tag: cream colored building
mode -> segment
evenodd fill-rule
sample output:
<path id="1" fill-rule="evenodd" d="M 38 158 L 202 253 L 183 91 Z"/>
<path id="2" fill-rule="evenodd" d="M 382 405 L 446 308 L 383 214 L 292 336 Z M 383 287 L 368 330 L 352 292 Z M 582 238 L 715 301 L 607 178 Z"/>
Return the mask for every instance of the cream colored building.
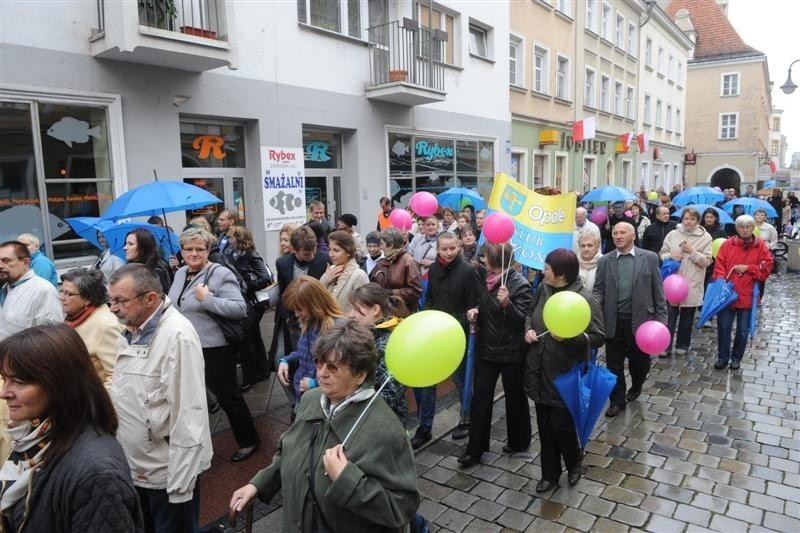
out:
<path id="1" fill-rule="evenodd" d="M 777 109 L 773 109 L 771 117 L 771 124 L 769 152 L 771 160 L 775 163 L 777 168 L 787 168 L 786 159 L 787 143 L 786 136 L 782 133 L 781 128 L 783 110 Z"/>
<path id="2" fill-rule="evenodd" d="M 666 11 L 697 44 L 694 56 L 688 63 L 687 84 L 691 89 L 687 95 L 685 131 L 685 144 L 687 151 L 695 153 L 696 164 L 686 167 L 686 185 L 709 185 L 740 190 L 745 185 L 769 178 L 769 140 L 772 110 L 769 75 L 766 55 L 744 43 L 728 20 L 722 8 L 713 0 L 672 0 Z"/>

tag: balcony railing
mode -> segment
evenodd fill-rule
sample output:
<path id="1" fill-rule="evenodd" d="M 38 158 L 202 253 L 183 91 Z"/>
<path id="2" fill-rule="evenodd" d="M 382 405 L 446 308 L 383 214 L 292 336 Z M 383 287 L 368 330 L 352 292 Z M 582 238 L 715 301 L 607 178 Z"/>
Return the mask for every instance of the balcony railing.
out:
<path id="1" fill-rule="evenodd" d="M 223 7 L 220 0 L 138 0 L 139 20 L 141 25 L 210 39 L 225 40 Z"/>
<path id="2" fill-rule="evenodd" d="M 444 92 L 444 62 L 446 51 L 447 33 L 440 30 L 432 30 L 420 26 L 418 21 L 404 18 L 402 22 L 394 21 L 367 29 L 370 46 L 370 58 L 371 86 L 377 86 L 399 82 Z"/>

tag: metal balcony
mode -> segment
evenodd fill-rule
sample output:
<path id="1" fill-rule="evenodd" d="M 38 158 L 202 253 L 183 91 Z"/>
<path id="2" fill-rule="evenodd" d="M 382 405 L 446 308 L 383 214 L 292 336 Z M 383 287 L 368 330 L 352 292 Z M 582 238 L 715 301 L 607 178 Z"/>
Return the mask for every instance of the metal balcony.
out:
<path id="1" fill-rule="evenodd" d="M 371 77 L 370 83 L 366 88 L 366 95 L 369 99 L 409 106 L 445 101 L 446 97 L 444 85 L 444 62 L 446 51 L 447 34 L 440 30 L 421 27 L 417 21 L 405 18 L 402 22 L 396 21 L 368 28 L 370 69 Z"/>
<path id="2" fill-rule="evenodd" d="M 229 38 L 230 17 L 225 0 L 97 0 L 98 26 L 90 41 L 91 52 L 94 57 L 132 62 L 198 72 L 209 70 L 225 66 L 235 68 L 237 61 L 236 55 Z"/>

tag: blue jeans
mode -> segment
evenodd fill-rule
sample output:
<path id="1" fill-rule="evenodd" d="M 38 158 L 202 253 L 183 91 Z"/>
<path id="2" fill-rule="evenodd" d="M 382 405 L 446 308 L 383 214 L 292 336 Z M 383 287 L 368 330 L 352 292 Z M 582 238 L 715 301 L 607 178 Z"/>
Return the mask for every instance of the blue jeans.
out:
<path id="1" fill-rule="evenodd" d="M 413 392 L 418 411 L 418 416 L 420 421 L 419 430 L 430 431 L 433 423 L 436 405 L 436 386 L 430 387 L 414 388 Z"/>
<path id="2" fill-rule="evenodd" d="M 200 493 L 200 481 L 198 477 L 195 485 L 192 499 L 186 502 L 177 504 L 169 503 L 166 490 L 150 489 L 136 487 L 143 513 L 145 528 L 145 533 L 196 533 L 198 528 Z"/>
<path id="3" fill-rule="evenodd" d="M 751 309 L 735 309 L 728 307 L 720 312 L 717 316 L 718 340 L 718 361 L 725 363 L 732 359 L 738 361 L 742 359 L 746 345 L 749 328 Z M 733 343 L 733 349 L 731 352 L 731 340 L 734 318 L 736 319 L 736 332 Z"/>

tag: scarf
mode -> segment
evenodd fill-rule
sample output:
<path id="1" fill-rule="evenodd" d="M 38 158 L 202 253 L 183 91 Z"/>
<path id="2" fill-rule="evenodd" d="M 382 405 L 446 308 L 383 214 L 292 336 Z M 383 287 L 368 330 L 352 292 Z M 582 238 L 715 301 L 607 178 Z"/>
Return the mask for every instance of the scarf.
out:
<path id="1" fill-rule="evenodd" d="M 597 263 L 599 259 L 602 255 L 602 253 L 598 251 L 598 252 L 593 258 L 588 261 L 581 259 L 580 255 L 578 256 L 579 266 L 580 270 L 589 270 L 597 268 Z"/>
<path id="2" fill-rule="evenodd" d="M 388 261 L 386 262 L 392 263 L 395 259 L 399 253 L 400 249 L 393 248 L 390 252 L 386 253 L 384 250 L 384 258 Z"/>
<path id="3" fill-rule="evenodd" d="M 443 269 L 447 267 L 453 261 L 449 262 L 447 261 L 442 258 L 441 256 L 437 255 L 437 262 Z"/>
<path id="4" fill-rule="evenodd" d="M 498 286 L 502 278 L 502 272 L 498 273 L 489 272 L 487 275 L 485 280 L 488 291 L 490 294 Z"/>
<path id="5" fill-rule="evenodd" d="M 358 269 L 358 265 L 354 259 L 351 259 L 345 266 L 342 272 L 336 280 L 334 285 L 330 289 L 333 297 L 338 299 L 338 298 L 354 271 Z"/>
<path id="6" fill-rule="evenodd" d="M 96 311 L 97 307 L 89 305 L 87 305 L 84 309 L 73 318 L 67 317 L 65 318 L 64 323 L 68 326 L 73 329 L 80 325 L 84 322 Z"/>
<path id="7" fill-rule="evenodd" d="M 372 397 L 376 393 L 372 386 L 365 383 L 361 388 L 348 395 L 343 401 L 336 405 L 332 405 L 328 397 L 323 394 L 320 395 L 320 401 L 323 413 L 328 422 L 345 408 L 352 403 L 358 403 L 366 400 Z"/>
<path id="8" fill-rule="evenodd" d="M 11 441 L 11 453 L 0 471 L 0 509 L 4 513 L 22 499 L 28 493 L 32 480 L 33 473 L 42 462 L 42 458 L 50 443 L 50 423 L 46 420 L 35 419 L 30 421 L 26 421 L 15 426 L 6 428 Z"/>

